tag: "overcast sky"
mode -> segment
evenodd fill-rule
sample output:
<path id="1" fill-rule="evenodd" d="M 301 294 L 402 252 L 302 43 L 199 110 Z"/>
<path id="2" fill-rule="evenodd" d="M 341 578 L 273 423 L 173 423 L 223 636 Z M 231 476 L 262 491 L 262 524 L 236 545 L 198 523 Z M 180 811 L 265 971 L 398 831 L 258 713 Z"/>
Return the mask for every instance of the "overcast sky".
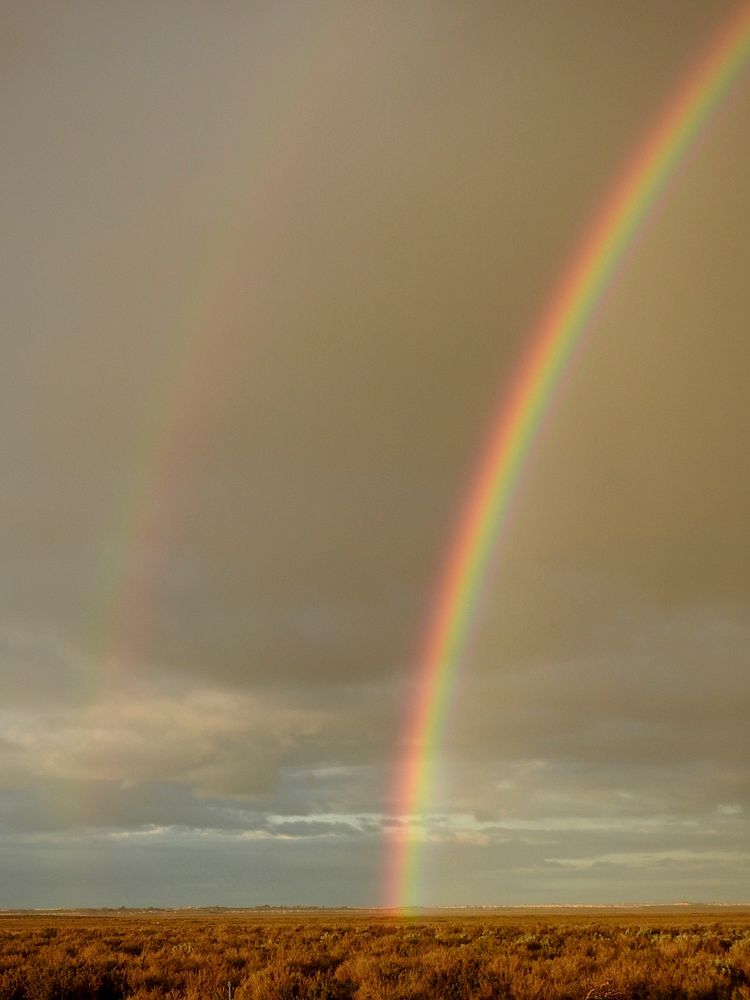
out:
<path id="1" fill-rule="evenodd" d="M 715 0 L 310 3 L 171 0 L 117 3 L 6 0 L 0 6 L 0 88 L 2 200 L 0 587 L 0 906 L 379 903 L 387 818 L 403 711 L 435 576 L 498 395 L 512 375 L 538 311 L 591 212 L 670 91 L 733 5 Z M 750 80 L 746 75 L 650 220 L 530 458 L 515 516 L 487 587 L 470 652 L 460 670 L 438 756 L 438 787 L 423 825 L 424 904 L 750 900 L 750 462 Z"/>

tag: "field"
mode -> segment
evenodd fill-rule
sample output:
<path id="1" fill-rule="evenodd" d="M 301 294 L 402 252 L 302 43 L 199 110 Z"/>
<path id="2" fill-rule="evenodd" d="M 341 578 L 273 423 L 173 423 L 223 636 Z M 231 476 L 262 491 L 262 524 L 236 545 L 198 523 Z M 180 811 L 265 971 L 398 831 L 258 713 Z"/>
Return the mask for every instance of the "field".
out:
<path id="1" fill-rule="evenodd" d="M 545 1000 L 619 998 L 750 1000 L 750 910 L 623 910 L 438 912 L 397 919 L 374 911 L 137 911 L 0 914 L 0 1000 L 75 1000 L 168 997 L 172 1000 L 350 1000 L 487 1000 L 491 998 L 541 998 Z"/>

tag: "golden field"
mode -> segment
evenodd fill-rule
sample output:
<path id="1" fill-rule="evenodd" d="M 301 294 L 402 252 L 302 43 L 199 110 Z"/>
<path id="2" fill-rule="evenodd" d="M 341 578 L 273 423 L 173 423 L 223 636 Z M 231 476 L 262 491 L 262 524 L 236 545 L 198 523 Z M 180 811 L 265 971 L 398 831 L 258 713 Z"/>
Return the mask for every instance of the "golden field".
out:
<path id="1" fill-rule="evenodd" d="M 0 918 L 0 1000 L 103 1000 L 169 998 L 173 1000 L 355 1000 L 488 1000 L 495 998 L 594 1000 L 605 998 L 750 1000 L 750 910 L 727 908 L 719 910 L 646 908 L 637 910 L 446 911 L 398 918 L 373 911 L 88 911 L 57 913 L 1 913 Z"/>

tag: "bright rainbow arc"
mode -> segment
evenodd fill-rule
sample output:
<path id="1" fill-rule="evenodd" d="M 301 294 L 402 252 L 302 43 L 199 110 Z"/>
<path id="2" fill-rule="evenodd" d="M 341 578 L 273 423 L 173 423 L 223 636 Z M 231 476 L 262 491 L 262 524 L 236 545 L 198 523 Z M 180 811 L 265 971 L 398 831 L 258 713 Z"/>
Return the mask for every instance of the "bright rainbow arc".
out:
<path id="1" fill-rule="evenodd" d="M 416 905 L 421 821 L 430 800 L 436 746 L 442 731 L 452 684 L 464 650 L 479 594 L 498 535 L 505 521 L 521 471 L 561 379 L 641 227 L 688 152 L 747 65 L 750 55 L 750 3 L 742 2 L 684 78 L 600 205 L 529 338 L 530 346 L 521 361 L 515 380 L 493 417 L 490 434 L 470 484 L 457 529 L 437 587 L 419 661 L 415 700 L 407 713 L 393 809 L 398 818 L 386 861 L 386 906 L 404 909 Z"/>

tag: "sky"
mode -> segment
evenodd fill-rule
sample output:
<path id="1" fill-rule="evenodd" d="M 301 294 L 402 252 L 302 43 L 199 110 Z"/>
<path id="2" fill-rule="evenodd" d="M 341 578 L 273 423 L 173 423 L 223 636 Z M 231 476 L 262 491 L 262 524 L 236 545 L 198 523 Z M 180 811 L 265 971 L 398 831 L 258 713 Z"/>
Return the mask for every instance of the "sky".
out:
<path id="1" fill-rule="evenodd" d="M 405 721 L 438 572 L 497 401 L 511 381 L 536 318 L 586 223 L 656 112 L 734 4 L 710 0 L 317 3 L 170 0 L 116 4 L 6 0 L 0 7 L 0 102 L 3 196 L 0 400 L 0 907 L 301 904 L 366 906 L 380 903 Z M 422 840 L 419 900 L 425 905 L 750 901 L 750 675 L 750 338 L 750 170 L 750 71 L 719 112 L 647 223 L 528 457 L 513 513 L 487 579 L 435 753 L 436 791 L 413 832 Z"/>

